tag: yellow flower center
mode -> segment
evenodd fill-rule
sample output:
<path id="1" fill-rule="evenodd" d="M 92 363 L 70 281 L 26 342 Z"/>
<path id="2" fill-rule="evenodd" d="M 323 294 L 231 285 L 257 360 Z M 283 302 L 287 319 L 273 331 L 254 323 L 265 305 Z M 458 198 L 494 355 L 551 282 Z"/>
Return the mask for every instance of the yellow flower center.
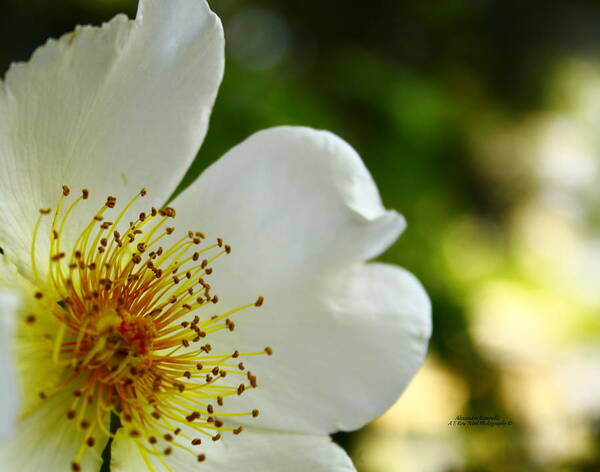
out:
<path id="1" fill-rule="evenodd" d="M 44 334 L 43 345 L 59 369 L 58 382 L 38 394 L 42 400 L 70 388 L 74 397 L 64 414 L 82 434 L 82 444 L 71 465 L 73 471 L 81 470 L 80 461 L 87 447 L 96 445 L 95 434 L 100 430 L 110 437 L 115 435 L 108 425 L 111 414 L 117 415 L 128 434 L 137 441 L 142 456 L 151 470 L 150 457 L 158 455 L 167 469 L 163 456 L 171 454 L 174 447 L 182 448 L 203 461 L 206 455 L 197 451 L 204 438 L 217 442 L 227 431 L 238 435 L 243 429 L 230 421 L 237 416 L 258 416 L 258 409 L 247 412 L 230 412 L 225 409 L 226 397 L 243 394 L 248 388 L 257 388 L 257 377 L 247 370 L 240 358 L 272 353 L 270 346 L 259 352 L 220 352 L 208 342 L 212 333 L 222 330 L 234 331 L 236 325 L 230 318 L 238 312 L 264 304 L 262 295 L 252 302 L 221 314 L 215 314 L 214 307 L 219 301 L 207 279 L 213 270 L 213 264 L 219 257 L 231 253 L 231 247 L 220 238 L 210 243 L 202 232 L 190 231 L 173 241 L 174 228 L 166 224 L 177 215 L 173 208 L 151 209 L 123 227 L 122 222 L 137 200 L 147 194 L 143 188 L 111 222 L 106 216 L 116 205 L 116 199 L 110 196 L 68 250 L 62 248 L 66 224 L 75 207 L 89 196 L 87 189 L 67 207 L 65 203 L 70 195 L 70 189 L 64 185 L 56 210 L 41 210 L 35 227 L 31 251 L 32 267 L 38 288 L 35 294 L 40 310 L 49 311 L 58 322 L 57 332 Z M 41 271 L 37 262 L 42 219 L 46 215 L 52 216 L 48 238 L 49 250 L 47 270 Z M 26 317 L 26 325 L 33 327 L 40 314 L 32 313 Z"/>

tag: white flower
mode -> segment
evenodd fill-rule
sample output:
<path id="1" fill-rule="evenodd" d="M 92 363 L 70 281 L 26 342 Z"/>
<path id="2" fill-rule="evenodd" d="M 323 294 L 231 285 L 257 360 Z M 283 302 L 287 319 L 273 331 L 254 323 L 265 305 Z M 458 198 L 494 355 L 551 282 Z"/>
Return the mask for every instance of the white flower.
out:
<path id="1" fill-rule="evenodd" d="M 202 142 L 224 66 L 222 25 L 203 0 L 141 0 L 136 21 L 120 15 L 100 28 L 83 27 L 38 49 L 28 64 L 13 64 L 0 87 L 0 244 L 4 251 L 0 276 L 0 399 L 3 413 L 0 431 L 10 436 L 0 447 L 2 470 L 98 471 L 108 439 L 111 410 L 122 422 L 112 445 L 112 471 L 191 471 L 200 466 L 207 471 L 309 471 L 355 470 L 346 454 L 329 440 L 329 432 L 357 429 L 390 407 L 423 361 L 431 328 L 429 300 L 417 280 L 402 268 L 367 262 L 393 243 L 405 226 L 402 216 L 383 208 L 375 185 L 358 155 L 349 145 L 330 133 L 304 128 L 279 127 L 255 134 L 225 155 L 172 203 L 173 207 L 157 211 L 175 189 Z M 14 395 L 13 358 L 20 395 Z"/>

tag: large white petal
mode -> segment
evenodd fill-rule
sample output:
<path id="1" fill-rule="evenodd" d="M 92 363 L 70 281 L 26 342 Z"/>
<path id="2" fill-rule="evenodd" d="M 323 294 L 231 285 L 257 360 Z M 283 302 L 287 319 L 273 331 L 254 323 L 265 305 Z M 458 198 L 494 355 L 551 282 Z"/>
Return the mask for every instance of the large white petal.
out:
<path id="1" fill-rule="evenodd" d="M 375 263 L 356 266 L 348 273 L 332 278 L 314 278 L 301 287 L 291 287 L 272 296 L 264 311 L 239 316 L 235 336 L 220 335 L 211 344 L 220 349 L 238 349 L 244 353 L 268 344 L 274 348 L 274 355 L 245 359 L 245 364 L 258 378 L 258 388 L 226 400 L 227 409 L 233 411 L 248 411 L 254 408 L 261 410 L 258 419 L 241 418 L 241 422 L 289 431 L 326 432 L 357 429 L 384 412 L 393 404 L 412 378 L 424 360 L 431 331 L 431 309 L 429 300 L 421 285 L 412 274 L 396 266 Z"/>
<path id="2" fill-rule="evenodd" d="M 175 447 L 173 454 L 165 458 L 171 469 L 167 469 L 157 457 L 150 457 L 151 462 L 157 472 L 172 470 L 179 472 L 190 472 L 200 470 L 210 472 L 354 472 L 355 468 L 346 453 L 338 446 L 332 443 L 330 438 L 326 436 L 304 435 L 247 429 L 240 436 L 227 435 L 220 441 L 214 443 L 210 441 L 199 449 L 206 454 L 206 461 L 199 465 L 195 456 Z M 113 472 L 146 471 L 147 467 L 134 440 L 120 430 L 113 445 L 111 469 Z"/>
<path id="3" fill-rule="evenodd" d="M 230 151 L 206 171 L 172 203 L 178 212 L 176 223 L 182 222 L 213 237 L 221 236 L 233 246 L 233 255 L 218 263 L 214 277 L 216 290 L 232 292 L 241 297 L 252 297 L 277 287 L 288 287 L 317 273 L 336 271 L 379 254 L 395 241 L 405 225 L 403 217 L 395 212 L 384 209 L 374 182 L 359 156 L 346 142 L 328 132 L 296 127 L 280 127 L 258 132 Z"/>
<path id="4" fill-rule="evenodd" d="M 18 392 L 18 385 L 12 350 L 14 329 L 14 317 L 17 306 L 18 298 L 16 294 L 0 288 L 0 404 L 3 413 L 0 417 L 0 439 L 4 439 L 12 432 L 16 418 L 19 413 L 20 403 Z"/>
<path id="5" fill-rule="evenodd" d="M 238 326 L 234 333 L 213 333 L 211 343 L 219 353 L 231 350 L 254 351 L 268 344 L 275 348 L 275 356 L 248 359 L 247 364 L 259 378 L 259 387 L 230 402 L 229 408 L 245 411 L 255 408 L 262 410 L 257 424 L 277 429 L 314 432 L 328 432 L 358 428 L 387 409 L 401 392 L 423 361 L 431 328 L 429 299 L 418 281 L 405 271 L 391 266 L 363 265 L 362 261 L 377 254 L 394 241 L 405 223 L 400 215 L 383 210 L 375 185 L 358 156 L 347 144 L 330 134 L 301 128 L 278 128 L 255 135 L 232 151 L 204 174 L 176 203 L 179 217 L 213 235 L 217 231 L 233 245 L 233 253 L 218 260 L 210 280 L 221 301 L 217 306 L 221 312 L 253 300 L 253 296 L 264 295 L 266 300 L 262 309 L 242 313 L 235 320 Z"/>
<path id="6" fill-rule="evenodd" d="M 109 194 L 127 200 L 142 187 L 147 187 L 155 203 L 162 204 L 174 190 L 196 153 L 206 133 L 210 113 L 223 72 L 223 35 L 220 19 L 209 10 L 205 0 L 141 0 L 135 21 L 120 15 L 99 28 L 84 26 L 39 48 L 28 63 L 12 64 L 0 89 L 0 243 L 6 253 L 24 262 L 29 247 L 33 224 L 40 208 L 55 207 L 61 184 L 71 185 L 76 192 L 87 187 L 100 204 Z"/>
<path id="7" fill-rule="evenodd" d="M 77 429 L 74 421 L 68 420 L 66 414 L 72 404 L 73 398 L 72 391 L 68 390 L 49 398 L 33 411 L 25 415 L 17 424 L 15 430 L 9 440 L 0 443 L 0 462 L 2 470 L 30 472 L 45 471 L 66 471 L 71 470 L 71 462 L 78 456 L 78 452 L 83 449 L 83 455 L 78 461 L 83 471 L 98 471 L 101 464 L 101 453 L 107 441 L 107 436 L 96 429 L 93 435 L 97 441 L 93 448 L 85 444 L 86 438 L 90 435 Z"/>

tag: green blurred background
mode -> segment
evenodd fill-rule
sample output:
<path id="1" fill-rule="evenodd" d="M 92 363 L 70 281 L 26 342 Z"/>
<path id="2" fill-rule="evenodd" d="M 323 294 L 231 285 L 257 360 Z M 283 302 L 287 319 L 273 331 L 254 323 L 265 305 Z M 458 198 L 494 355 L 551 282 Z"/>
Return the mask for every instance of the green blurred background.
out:
<path id="1" fill-rule="evenodd" d="M 433 300 L 434 332 L 428 360 L 403 397 L 388 413 L 359 432 L 338 434 L 335 439 L 348 449 L 360 472 L 541 471 L 600 471 L 600 178 L 600 1 L 418 0 L 378 0 L 367 2 L 332 0 L 214 0 L 211 5 L 224 21 L 228 43 L 226 72 L 205 144 L 186 179 L 187 183 L 234 144 L 261 128 L 284 124 L 307 125 L 334 131 L 358 149 L 378 184 L 386 206 L 402 211 L 410 225 L 400 241 L 381 258 L 407 267 L 421 279 Z M 120 11 L 135 16 L 136 0 L 0 0 L 0 68 L 4 71 L 12 60 L 24 60 L 49 36 L 60 36 L 76 24 L 101 23 Z M 449 426 L 457 415 L 497 415 L 514 423 L 503 427 Z"/>

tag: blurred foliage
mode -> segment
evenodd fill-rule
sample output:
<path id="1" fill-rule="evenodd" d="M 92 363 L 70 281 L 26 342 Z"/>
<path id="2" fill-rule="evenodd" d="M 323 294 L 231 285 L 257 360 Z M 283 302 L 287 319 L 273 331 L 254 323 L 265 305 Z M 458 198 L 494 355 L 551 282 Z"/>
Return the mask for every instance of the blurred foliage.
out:
<path id="1" fill-rule="evenodd" d="M 478 142 L 486 142 L 486 128 L 518 122 L 545 108 L 553 100 L 549 85 L 558 64 L 567 57 L 600 57 L 600 1 L 520 1 L 478 0 L 425 2 L 417 0 L 376 0 L 371 2 L 255 0 L 214 0 L 211 5 L 224 21 L 228 45 L 225 77 L 216 103 L 207 139 L 181 187 L 188 185 L 200 172 L 231 147 L 261 128 L 287 124 L 329 129 L 343 137 L 358 150 L 376 180 L 386 206 L 398 209 L 410 223 L 402 239 L 381 258 L 408 268 L 423 282 L 433 300 L 434 328 L 431 351 L 440 364 L 466 387 L 467 399 L 460 414 L 511 416 L 514 426 L 502 429 L 447 430 L 446 435 L 460 436 L 460 460 L 455 464 L 405 470 L 524 471 L 600 471 L 597 438 L 590 453 L 545 461 L 532 456 L 527 426 L 504 396 L 506 376 L 501 367 L 483 351 L 474 336 L 471 298 L 482 281 L 494 276 L 521 283 L 525 277 L 515 265 L 509 228 L 515 211 L 533 192 L 530 181 L 497 179 L 486 172 Z M 58 36 L 78 24 L 99 24 L 120 11 L 135 16 L 134 0 L 2 0 L 0 22 L 0 65 L 4 71 L 11 61 L 24 60 L 49 36 Z M 388 471 L 361 460 L 361 445 L 378 434 L 371 426 L 361 431 L 337 436 L 364 472 Z M 508 175 L 521 164 L 516 160 L 505 160 L 501 165 Z M 434 454 L 417 448 L 415 454 Z M 429 405 L 420 404 L 424 415 Z M 441 417 L 440 425 L 452 418 Z"/>

